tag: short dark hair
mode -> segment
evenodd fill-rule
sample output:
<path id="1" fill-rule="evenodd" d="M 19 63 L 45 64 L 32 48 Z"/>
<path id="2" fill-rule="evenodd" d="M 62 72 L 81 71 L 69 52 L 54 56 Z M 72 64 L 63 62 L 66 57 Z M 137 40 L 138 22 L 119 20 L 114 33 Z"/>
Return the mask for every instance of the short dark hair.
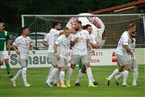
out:
<path id="1" fill-rule="evenodd" d="M 52 29 L 53 28 L 59 24 L 60 24 L 62 23 L 58 21 L 54 21 L 52 25 Z"/>
<path id="2" fill-rule="evenodd" d="M 25 26 L 21 28 L 21 34 L 25 29 L 29 29 L 29 27 L 28 26 Z"/>
<path id="3" fill-rule="evenodd" d="M 82 22 L 79 20 L 78 20 L 74 22 L 78 22 L 77 23 L 82 25 Z"/>
<path id="4" fill-rule="evenodd" d="M 68 27 L 64 27 L 63 30 L 69 30 L 69 28 Z"/>
<path id="5" fill-rule="evenodd" d="M 89 25 L 88 23 L 85 27 L 85 29 L 89 29 L 87 28 L 92 26 L 90 24 Z"/>
<path id="6" fill-rule="evenodd" d="M 133 27 L 137 25 L 134 23 L 132 23 L 128 25 L 128 29 L 131 29 L 129 28 Z"/>

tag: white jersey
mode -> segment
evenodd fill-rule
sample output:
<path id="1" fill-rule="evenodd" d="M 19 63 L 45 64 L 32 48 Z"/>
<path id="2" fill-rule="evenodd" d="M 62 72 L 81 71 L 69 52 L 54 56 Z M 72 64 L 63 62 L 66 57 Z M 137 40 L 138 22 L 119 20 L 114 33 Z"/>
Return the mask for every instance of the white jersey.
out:
<path id="1" fill-rule="evenodd" d="M 19 57 L 24 58 L 28 58 L 29 56 L 29 49 L 31 45 L 32 47 L 32 42 L 30 38 L 30 37 L 27 36 L 27 37 L 20 36 L 16 38 L 13 44 L 13 45 L 17 46 L 19 51 L 20 51 L 20 53 Z"/>
<path id="2" fill-rule="evenodd" d="M 48 32 L 44 39 L 45 42 L 46 40 L 49 44 L 49 34 Z"/>
<path id="3" fill-rule="evenodd" d="M 68 52 L 70 48 L 70 37 L 66 37 L 64 34 L 59 37 L 58 38 L 55 43 L 57 46 L 58 44 L 58 51 L 61 57 L 67 59 Z"/>
<path id="4" fill-rule="evenodd" d="M 75 44 L 72 48 L 72 55 L 87 55 L 87 39 L 89 39 L 89 35 L 88 31 L 84 30 L 80 30 L 82 31 L 79 31 L 75 34 L 71 34 L 71 41 L 73 41 L 78 37 L 79 37 L 79 41 L 76 43 Z"/>
<path id="5" fill-rule="evenodd" d="M 133 43 L 131 39 L 130 38 L 129 45 L 128 46 L 132 53 L 133 53 L 134 57 L 135 60 L 135 48 L 136 40 L 137 39 L 133 38 Z M 132 60 L 131 55 L 127 53 L 126 52 L 125 56 L 128 60 Z"/>
<path id="6" fill-rule="evenodd" d="M 59 36 L 60 31 L 57 30 L 52 28 L 49 33 L 49 40 L 48 38 L 49 43 L 48 52 L 54 52 L 54 44 L 57 39 Z"/>
<path id="7" fill-rule="evenodd" d="M 124 45 L 128 45 L 129 43 L 130 38 L 128 32 L 126 30 L 121 36 L 120 40 L 119 40 L 117 49 L 116 50 L 116 54 L 123 55 L 127 52 L 126 51 L 124 48 Z"/>
<path id="8" fill-rule="evenodd" d="M 95 44 L 97 43 L 95 37 L 93 33 L 92 33 L 88 35 L 90 36 L 89 37 L 90 43 Z M 92 49 L 88 48 L 88 53 L 91 54 L 91 50 Z"/>

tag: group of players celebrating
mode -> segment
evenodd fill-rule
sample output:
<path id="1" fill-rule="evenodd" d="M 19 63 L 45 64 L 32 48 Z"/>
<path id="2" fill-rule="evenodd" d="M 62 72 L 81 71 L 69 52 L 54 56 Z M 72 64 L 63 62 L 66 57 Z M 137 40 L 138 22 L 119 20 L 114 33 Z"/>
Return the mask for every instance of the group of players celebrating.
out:
<path id="1" fill-rule="evenodd" d="M 82 66 L 79 72 L 77 79 L 75 83 L 75 86 L 80 86 L 80 80 L 83 76 L 86 73 L 88 77 L 88 86 L 91 87 L 97 87 L 98 83 L 94 79 L 91 67 L 91 56 L 95 49 L 99 46 L 92 32 L 92 26 L 88 24 L 84 26 L 82 26 L 82 22 L 78 20 L 74 22 L 74 24 L 73 28 L 70 28 L 66 27 L 62 30 L 60 30 L 61 28 L 61 23 L 59 22 L 54 22 L 50 31 L 46 36 L 44 39 L 43 44 L 48 47 L 48 57 L 50 60 L 52 64 L 48 75 L 46 80 L 46 84 L 50 87 L 52 87 L 55 85 L 59 87 L 71 87 L 71 77 L 75 68 L 77 64 L 82 64 Z M 118 86 L 119 84 L 119 80 L 122 76 L 123 78 L 123 86 L 128 86 L 127 83 L 127 79 L 130 69 L 131 66 L 133 70 L 133 80 L 132 85 L 135 86 L 137 85 L 136 80 L 137 82 L 138 74 L 138 65 L 136 62 L 134 54 L 135 42 L 136 30 L 136 26 L 135 24 L 131 24 L 128 26 L 128 30 L 123 33 L 120 38 L 116 52 L 118 63 L 117 61 L 118 68 L 114 70 L 114 71 L 111 75 L 106 78 L 108 87 L 110 84 L 110 82 L 113 77 L 115 77 L 115 81 Z M 24 84 L 25 87 L 29 87 L 31 86 L 27 81 L 27 72 L 26 74 L 27 69 L 29 54 L 29 50 L 31 50 L 34 54 L 35 52 L 32 46 L 32 42 L 29 36 L 30 30 L 28 27 L 23 27 L 21 31 L 22 35 L 15 39 L 15 40 L 12 45 L 13 48 L 16 52 L 18 56 L 19 63 L 21 66 L 20 70 L 17 73 L 12 79 L 12 76 L 9 71 L 8 73 L 14 86 L 16 86 L 16 79 L 20 76 L 22 75 L 23 80 Z M 5 59 L 4 52 L 8 54 L 7 49 L 0 49 L 0 59 L 2 65 L 2 59 Z M 72 65 L 68 66 L 68 52 L 71 48 L 72 52 L 71 57 L 71 64 Z M 0 36 L 0 42 L 5 42 L 9 40 L 8 35 L 4 35 L 3 37 Z M 4 23 L 0 21 L 0 28 L 3 26 L 3 29 L 0 29 L 0 33 L 1 34 L 5 34 L 6 31 L 4 30 Z M 66 85 L 64 81 L 66 72 L 68 75 L 66 79 Z M 10 50 L 9 45 L 8 43 L 8 51 Z M 5 61 L 6 66 L 7 68 L 7 64 Z"/>

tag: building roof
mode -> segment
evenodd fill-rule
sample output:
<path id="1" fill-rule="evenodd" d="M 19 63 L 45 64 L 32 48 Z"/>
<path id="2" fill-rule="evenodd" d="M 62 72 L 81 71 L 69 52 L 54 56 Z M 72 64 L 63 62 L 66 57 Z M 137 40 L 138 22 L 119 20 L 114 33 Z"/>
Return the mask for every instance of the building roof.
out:
<path id="1" fill-rule="evenodd" d="M 112 11 L 124 8 L 138 5 L 145 4 L 145 0 L 140 0 L 132 2 L 129 3 L 116 6 L 112 7 L 99 10 L 97 10 L 89 13 L 94 14 L 99 14 Z"/>

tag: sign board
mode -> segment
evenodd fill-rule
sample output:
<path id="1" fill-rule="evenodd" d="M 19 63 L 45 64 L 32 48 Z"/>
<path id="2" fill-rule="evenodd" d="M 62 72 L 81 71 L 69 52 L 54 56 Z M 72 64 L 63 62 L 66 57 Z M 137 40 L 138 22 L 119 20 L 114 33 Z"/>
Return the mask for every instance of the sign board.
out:
<path id="1" fill-rule="evenodd" d="M 92 54 L 92 58 L 91 65 L 94 66 L 109 65 L 116 65 L 117 59 L 116 61 L 115 49 L 96 49 Z M 31 52 L 30 51 L 29 63 L 28 67 L 50 67 L 51 65 L 51 63 L 48 57 L 47 56 L 48 53 L 47 50 L 36 50 L 36 53 L 34 54 Z M 16 54 L 15 51 L 11 51 L 11 56 L 10 54 L 9 59 L 10 67 L 13 68 L 19 68 L 20 66 L 18 62 L 18 59 Z M 69 63 L 71 60 L 71 51 L 68 53 L 69 57 Z M 4 64 L 2 67 L 1 65 L 1 68 L 5 68 Z"/>

